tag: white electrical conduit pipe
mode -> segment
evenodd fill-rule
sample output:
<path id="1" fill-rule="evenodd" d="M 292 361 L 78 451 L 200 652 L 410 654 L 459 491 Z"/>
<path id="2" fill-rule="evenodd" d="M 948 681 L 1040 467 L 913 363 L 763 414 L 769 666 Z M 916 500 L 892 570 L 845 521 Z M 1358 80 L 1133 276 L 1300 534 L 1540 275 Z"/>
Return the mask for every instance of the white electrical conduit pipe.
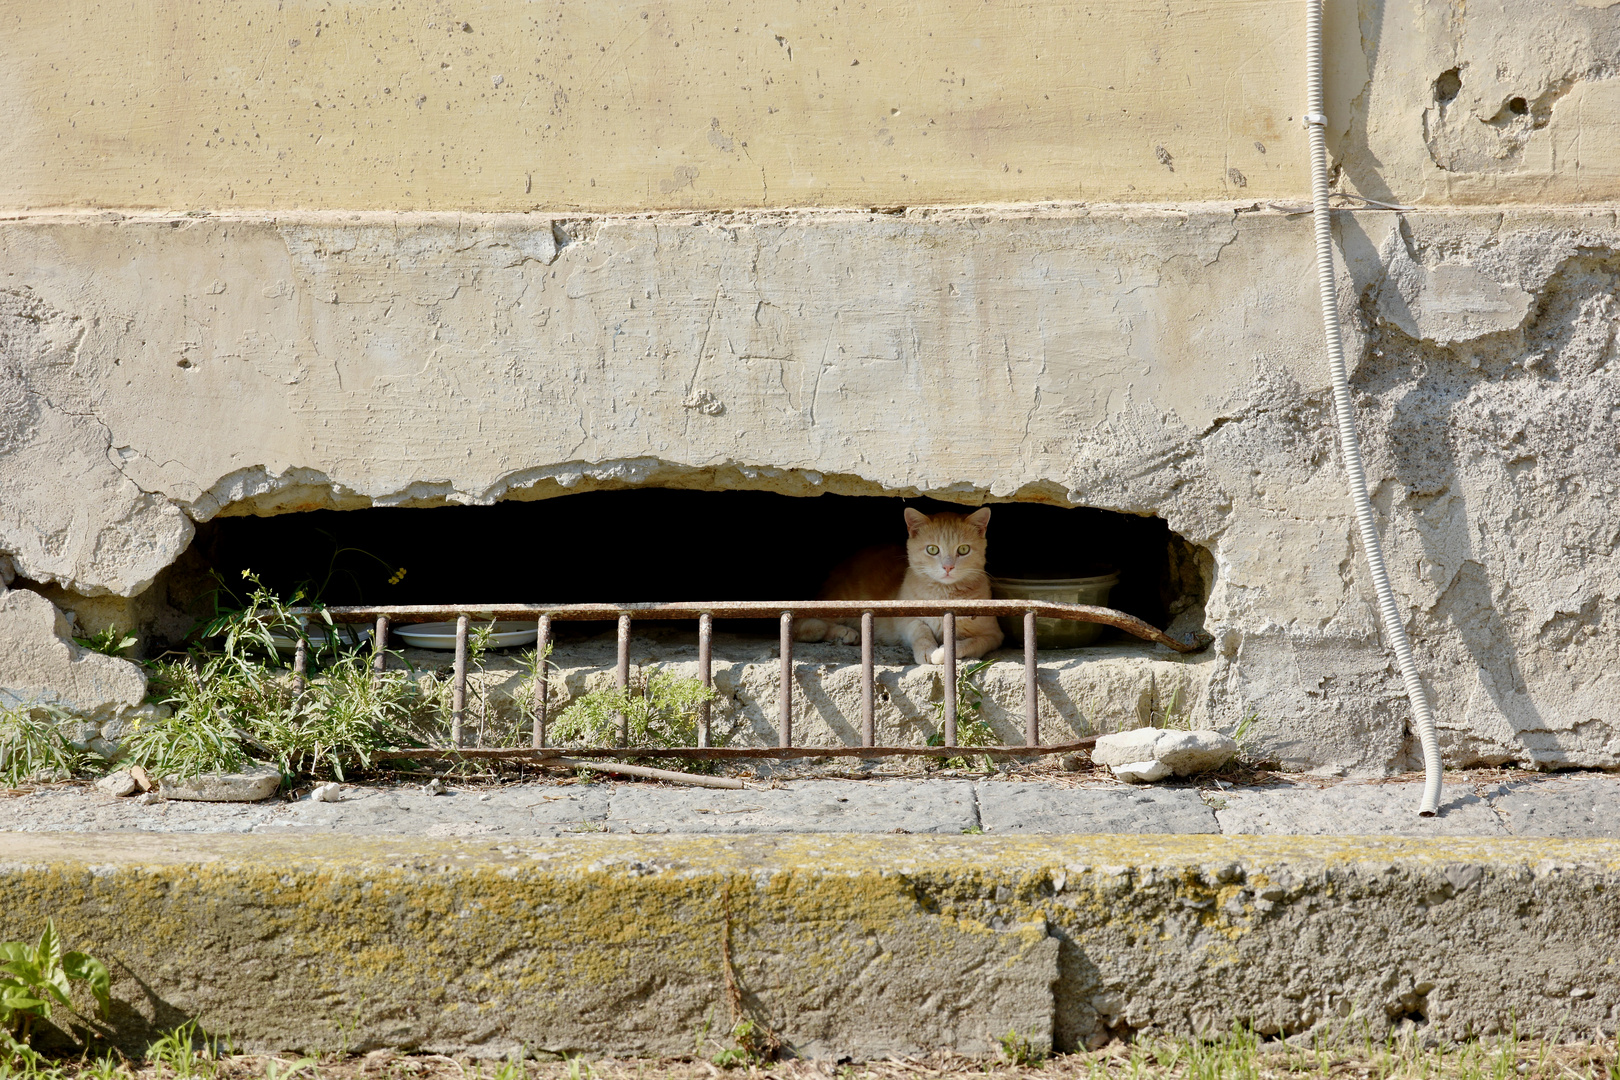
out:
<path id="1" fill-rule="evenodd" d="M 1441 793 L 1442 766 L 1434 721 L 1386 570 L 1377 527 L 1368 492 L 1350 392 L 1337 304 L 1329 197 L 1329 172 L 1326 146 L 1322 62 L 1322 25 L 1324 0 L 1307 0 L 1307 53 L 1308 109 L 1304 118 L 1309 136 L 1312 170 L 1312 194 L 1319 289 L 1341 452 L 1355 509 L 1363 550 L 1377 595 L 1383 627 L 1396 656 L 1424 754 L 1426 778 L 1419 814 L 1426 817 L 1435 815 Z"/>

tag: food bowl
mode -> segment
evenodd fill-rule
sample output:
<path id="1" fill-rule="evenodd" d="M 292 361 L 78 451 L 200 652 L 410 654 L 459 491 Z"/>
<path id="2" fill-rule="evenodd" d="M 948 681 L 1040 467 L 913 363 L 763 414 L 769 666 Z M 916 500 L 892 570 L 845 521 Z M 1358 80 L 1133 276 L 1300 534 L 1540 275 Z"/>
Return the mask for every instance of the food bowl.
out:
<path id="1" fill-rule="evenodd" d="M 390 636 L 398 638 L 412 647 L 438 650 L 454 650 L 456 646 L 456 622 L 431 622 L 425 623 L 396 625 L 390 628 Z M 507 648 L 534 644 L 538 637 L 538 628 L 534 622 L 514 621 L 500 621 L 495 623 L 487 644 L 492 648 Z M 490 624 L 475 620 L 469 627 L 469 638 L 474 630 Z"/>
<path id="2" fill-rule="evenodd" d="M 1060 603 L 1107 606 L 1110 590 L 1120 581 L 1117 572 L 1098 576 L 1056 579 L 991 578 L 992 598 L 1004 600 L 1029 600 Z M 1100 637 L 1104 629 L 1102 624 L 1041 617 L 1036 618 L 1036 645 L 1043 649 L 1072 649 L 1091 645 Z M 1008 643 L 1022 646 L 1023 641 L 1023 617 L 1006 615 L 999 619 Z"/>

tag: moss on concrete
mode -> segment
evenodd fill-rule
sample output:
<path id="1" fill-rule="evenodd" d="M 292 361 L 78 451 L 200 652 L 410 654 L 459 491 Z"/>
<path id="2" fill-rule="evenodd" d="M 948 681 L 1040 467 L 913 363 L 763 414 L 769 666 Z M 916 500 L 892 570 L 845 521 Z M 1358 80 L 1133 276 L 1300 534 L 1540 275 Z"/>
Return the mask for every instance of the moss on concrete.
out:
<path id="1" fill-rule="evenodd" d="M 1366 1021 L 1379 1028 L 1414 1014 L 1452 1030 L 1492 1031 L 1508 1021 L 1611 1025 L 1619 991 L 1611 932 L 1619 917 L 1620 843 L 1606 841 L 1119 837 L 587 837 L 516 842 L 334 837 L 250 838 L 7 834 L 0 841 L 0 937 L 24 936 L 53 916 L 72 944 L 107 957 L 116 972 L 114 1034 L 126 1042 L 190 1016 L 245 1047 L 308 1050 L 393 1046 L 503 1053 L 518 1047 L 651 1054 L 687 1053 L 706 1022 L 724 1030 L 732 1020 L 722 942 L 727 938 L 741 1007 L 805 1052 L 869 1055 L 944 1046 L 981 1052 L 1010 1027 L 1074 1047 L 1125 1030 L 1200 1031 L 1247 1019 L 1277 1032 Z"/>

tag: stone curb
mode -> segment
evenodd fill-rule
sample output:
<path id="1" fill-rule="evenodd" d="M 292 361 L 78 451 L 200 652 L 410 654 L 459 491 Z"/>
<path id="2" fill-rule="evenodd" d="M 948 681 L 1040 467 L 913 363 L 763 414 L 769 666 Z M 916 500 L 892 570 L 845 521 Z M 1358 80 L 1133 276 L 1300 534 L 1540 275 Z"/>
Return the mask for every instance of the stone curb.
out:
<path id="1" fill-rule="evenodd" d="M 868 1057 L 945 1048 L 984 1054 L 1010 1028 L 1064 1050 L 1139 1032 L 1215 1032 L 1245 1021 L 1270 1034 L 1419 1025 L 1447 1038 L 1507 1030 L 1613 1033 L 1620 999 L 1620 841 L 1499 838 L 820 836 L 591 836 L 493 841 L 399 837 L 272 837 L 0 833 L 0 939 L 29 938 L 51 916 L 70 945 L 106 958 L 115 976 L 111 1037 L 129 1046 L 189 1017 L 245 1050 L 360 1051 L 383 1047 L 495 1056 L 526 1049 L 649 1055 L 690 1055 L 701 1032 L 730 1029 L 729 980 L 748 1016 L 766 1023 L 802 1055 Z"/>

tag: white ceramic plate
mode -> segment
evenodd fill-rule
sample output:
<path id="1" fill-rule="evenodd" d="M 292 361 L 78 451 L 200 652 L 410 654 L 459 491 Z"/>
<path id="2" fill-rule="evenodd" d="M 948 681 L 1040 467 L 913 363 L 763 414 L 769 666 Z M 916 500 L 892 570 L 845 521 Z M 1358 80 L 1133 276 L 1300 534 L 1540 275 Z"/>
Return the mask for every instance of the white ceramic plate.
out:
<path id="1" fill-rule="evenodd" d="M 330 628 L 335 635 L 340 647 L 353 647 L 370 641 L 372 632 L 371 628 L 353 624 L 336 624 Z M 297 639 L 289 635 L 274 631 L 270 636 L 273 644 L 278 650 L 291 652 L 296 649 Z M 323 624 L 318 624 L 308 629 L 312 647 L 320 648 L 325 644 L 327 627 Z"/>
<path id="2" fill-rule="evenodd" d="M 390 637 L 397 637 L 412 647 L 451 651 L 455 650 L 456 622 L 433 622 L 414 624 L 402 624 L 390 627 Z M 506 648 L 533 644 L 537 641 L 538 631 L 535 623 L 519 621 L 501 621 L 495 623 L 494 630 L 489 639 L 489 647 Z M 487 624 L 474 620 L 469 632 Z"/>

